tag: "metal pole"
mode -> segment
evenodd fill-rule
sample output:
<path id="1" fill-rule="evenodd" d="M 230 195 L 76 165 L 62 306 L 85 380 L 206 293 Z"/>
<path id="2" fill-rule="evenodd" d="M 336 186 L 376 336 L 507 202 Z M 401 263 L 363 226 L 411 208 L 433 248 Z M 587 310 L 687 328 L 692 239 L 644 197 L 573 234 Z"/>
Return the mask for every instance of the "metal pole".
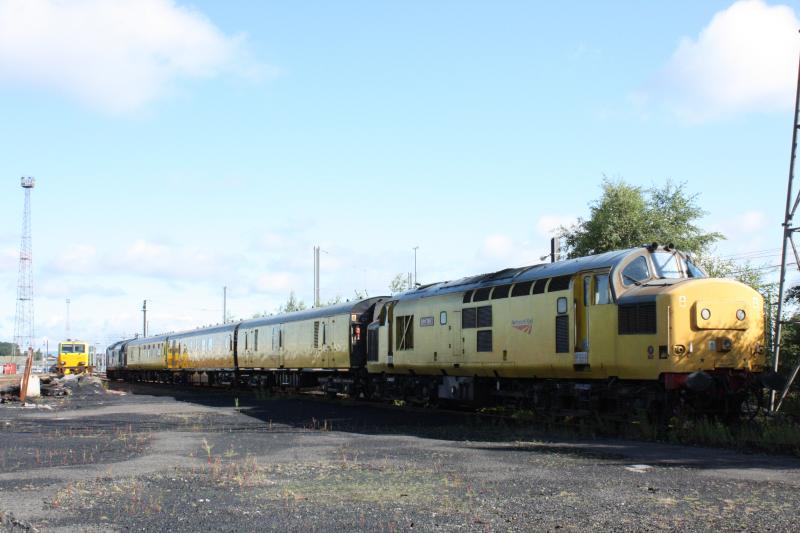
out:
<path id="1" fill-rule="evenodd" d="M 143 311 L 143 337 L 147 336 L 147 301 L 146 298 L 143 302 L 142 313 Z"/>
<path id="2" fill-rule="evenodd" d="M 783 224 L 783 239 L 777 313 L 775 320 L 775 334 L 773 340 L 773 371 L 777 373 L 779 365 L 782 326 L 781 322 L 786 273 L 786 264 L 787 248 L 792 232 L 791 223 L 794 211 L 791 205 L 797 144 L 798 122 L 800 115 L 800 57 L 798 63 L 798 71 L 795 104 L 795 110 L 793 118 L 792 142 L 786 200 L 785 218 Z M 770 410 L 774 412 L 776 395 L 774 389 L 770 396 Z"/>
<path id="3" fill-rule="evenodd" d="M 227 323 L 227 286 L 223 286 L 223 324 Z"/>
<path id="4" fill-rule="evenodd" d="M 315 245 L 314 250 L 314 307 L 320 307 L 320 247 Z"/>
<path id="5" fill-rule="evenodd" d="M 414 254 L 414 277 L 413 279 L 415 287 L 417 284 L 417 251 L 419 247 L 420 246 L 415 246 L 414 248 L 413 246 Z"/>
<path id="6" fill-rule="evenodd" d="M 314 300 L 315 300 L 316 290 L 316 246 L 314 246 L 313 249 L 313 275 L 312 273 L 313 281 L 313 289 L 312 296 Z M 315 303 L 317 302 L 313 301 L 312 307 L 316 307 Z"/>

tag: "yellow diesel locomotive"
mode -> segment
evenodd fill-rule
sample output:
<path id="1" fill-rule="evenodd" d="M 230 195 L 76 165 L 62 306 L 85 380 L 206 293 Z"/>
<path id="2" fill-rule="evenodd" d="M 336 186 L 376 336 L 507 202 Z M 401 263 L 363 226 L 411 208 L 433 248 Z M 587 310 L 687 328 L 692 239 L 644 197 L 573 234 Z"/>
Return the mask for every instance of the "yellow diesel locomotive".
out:
<path id="1" fill-rule="evenodd" d="M 409 381 L 426 393 L 434 386 L 437 398 L 489 401 L 505 398 L 544 408 L 626 408 L 632 399 L 649 406 L 691 398 L 694 407 L 716 410 L 737 406 L 746 393 L 761 388 L 757 378 L 765 363 L 763 299 L 756 290 L 733 280 L 708 278 L 690 257 L 669 247 L 650 246 L 516 269 L 426 286 L 386 301 L 370 330 L 369 374 L 382 376 L 372 382 L 380 394 L 383 390 L 398 391 L 398 375 L 415 377 L 401 380 L 399 387 L 408 391 Z"/>
<path id="2" fill-rule="evenodd" d="M 708 278 L 686 253 L 654 245 L 498 272 L 419 287 L 405 293 L 174 334 L 133 340 L 115 346 L 114 361 L 109 361 L 109 376 L 182 382 L 243 383 L 271 386 L 321 386 L 326 392 L 424 402 L 443 400 L 489 404 L 511 402 L 545 410 L 625 410 L 636 405 L 650 409 L 670 409 L 685 404 L 707 411 L 735 411 L 748 393 L 761 391 L 765 360 L 763 299 L 757 291 L 733 280 Z"/>

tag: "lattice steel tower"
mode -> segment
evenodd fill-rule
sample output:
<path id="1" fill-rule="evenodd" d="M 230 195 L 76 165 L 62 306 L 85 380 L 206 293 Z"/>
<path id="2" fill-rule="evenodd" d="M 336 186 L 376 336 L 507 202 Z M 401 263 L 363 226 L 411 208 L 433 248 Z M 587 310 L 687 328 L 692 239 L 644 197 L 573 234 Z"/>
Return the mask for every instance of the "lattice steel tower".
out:
<path id="1" fill-rule="evenodd" d="M 21 177 L 21 186 L 25 192 L 24 209 L 20 252 L 14 338 L 14 342 L 21 352 L 25 352 L 29 347 L 33 347 L 34 331 L 33 286 L 32 267 L 32 248 L 30 194 L 35 184 L 35 179 L 31 177 Z"/>

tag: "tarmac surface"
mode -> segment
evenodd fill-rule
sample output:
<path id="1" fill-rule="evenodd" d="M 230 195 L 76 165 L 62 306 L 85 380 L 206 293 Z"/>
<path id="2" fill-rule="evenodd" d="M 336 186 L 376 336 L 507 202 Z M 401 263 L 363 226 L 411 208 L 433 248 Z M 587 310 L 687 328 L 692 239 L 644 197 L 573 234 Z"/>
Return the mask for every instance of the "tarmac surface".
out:
<path id="1" fill-rule="evenodd" d="M 641 442 L 602 440 L 564 440 L 530 428 L 510 428 L 489 418 L 468 414 L 302 397 L 270 397 L 249 393 L 238 396 L 231 391 L 191 388 L 175 391 L 163 385 L 112 384 L 112 392 L 97 386 L 78 387 L 72 396 L 42 400 L 39 408 L 23 408 L 16 404 L 0 404 L 0 531 L 338 531 L 730 531 L 800 531 L 800 462 L 797 458 L 740 454 L 732 451 Z"/>

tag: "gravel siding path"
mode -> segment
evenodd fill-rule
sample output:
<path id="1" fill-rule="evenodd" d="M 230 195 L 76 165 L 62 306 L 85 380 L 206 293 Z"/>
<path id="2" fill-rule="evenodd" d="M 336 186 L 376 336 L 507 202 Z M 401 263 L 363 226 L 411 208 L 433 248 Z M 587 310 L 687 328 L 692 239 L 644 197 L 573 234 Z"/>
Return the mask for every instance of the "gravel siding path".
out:
<path id="1" fill-rule="evenodd" d="M 122 386 L 125 395 L 102 393 L 51 402 L 52 410 L 0 405 L 0 531 L 437 531 L 800 531 L 800 460 L 652 443 L 600 440 L 563 442 L 540 433 L 503 429 L 471 415 L 299 398 L 240 397 L 238 410 L 231 392 L 196 389 L 174 393 L 160 386 Z"/>

